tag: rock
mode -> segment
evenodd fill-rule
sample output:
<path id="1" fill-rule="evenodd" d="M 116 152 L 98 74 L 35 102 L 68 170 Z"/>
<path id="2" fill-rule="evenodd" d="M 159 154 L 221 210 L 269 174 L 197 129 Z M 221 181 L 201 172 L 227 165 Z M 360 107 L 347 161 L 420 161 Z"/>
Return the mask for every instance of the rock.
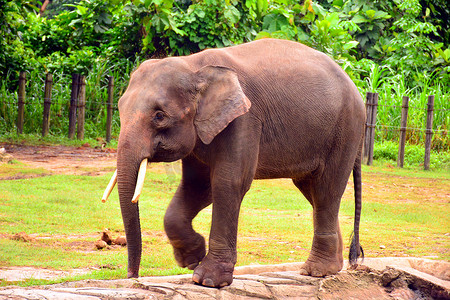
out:
<path id="1" fill-rule="evenodd" d="M 416 291 L 419 291 L 423 294 L 431 296 L 434 299 L 450 299 L 450 281 L 440 279 L 436 277 L 431 275 L 414 269 L 409 267 L 390 267 L 388 265 L 387 269 L 391 270 L 395 268 L 396 271 L 400 273 L 402 278 L 407 282 L 407 287 L 411 288 Z"/>
<path id="2" fill-rule="evenodd" d="M 310 285 L 268 285 L 269 288 L 275 299 L 279 299 L 294 298 L 299 299 L 301 294 L 302 299 L 316 299 L 314 295 L 317 295 L 318 290 L 316 286 Z"/>
<path id="3" fill-rule="evenodd" d="M 102 233 L 101 240 L 105 242 L 109 245 L 113 244 L 112 243 L 112 235 L 108 229 L 104 229 L 104 231 Z"/>
<path id="4" fill-rule="evenodd" d="M 235 280 L 232 284 L 221 289 L 221 291 L 226 291 L 233 294 L 240 295 L 248 297 L 253 297 L 265 299 L 271 299 L 271 293 L 267 286 L 259 281 L 247 280 Z"/>
<path id="5" fill-rule="evenodd" d="M 113 244 L 122 246 L 126 246 L 127 244 L 126 237 L 124 236 L 120 236 L 118 237 L 114 240 L 112 242 Z"/>
<path id="6" fill-rule="evenodd" d="M 94 288 L 89 287 L 85 288 L 62 288 L 54 289 L 55 292 L 59 292 L 73 295 L 71 299 L 76 299 L 81 296 L 84 297 L 88 296 L 91 297 L 97 297 L 97 299 L 149 299 L 147 295 L 144 292 L 124 289 L 116 289 L 100 288 L 96 287 Z"/>
<path id="7" fill-rule="evenodd" d="M 382 271 L 367 267 L 354 270 L 344 270 L 335 275 L 318 278 L 299 275 L 297 271 L 287 271 L 267 272 L 258 274 L 246 274 L 234 276 L 233 283 L 229 286 L 219 289 L 205 287 L 192 283 L 191 274 L 163 277 L 144 277 L 132 279 L 106 280 L 87 280 L 49 285 L 45 286 L 24 288 L 18 287 L 0 287 L 0 299 L 150 299 L 219 299 L 223 300 L 256 299 L 400 299 L 450 299 L 450 282 L 419 271 L 406 266 L 389 266 Z M 439 262 L 428 261 L 421 259 L 417 259 L 417 264 L 421 261 L 424 268 L 431 264 L 439 264 Z M 398 258 L 393 258 L 389 261 L 403 261 Z M 442 268 L 447 267 L 443 261 Z"/>
<path id="8" fill-rule="evenodd" d="M 303 284 L 313 285 L 318 284 L 324 278 L 301 275 L 300 275 L 298 271 L 286 271 L 284 272 L 269 272 L 258 274 L 261 276 L 275 278 L 287 279 L 295 281 L 298 284 L 300 284 L 305 285 Z"/>
<path id="9" fill-rule="evenodd" d="M 4 290 L 0 290 L 0 299 L 25 299 L 23 300 L 32 299 L 45 299 L 64 300 L 68 299 L 87 300 L 100 300 L 101 298 L 93 296 L 85 295 L 76 295 L 71 293 L 57 292 L 48 290 L 36 289 L 32 289 L 16 288 L 18 289 Z"/>
<path id="10" fill-rule="evenodd" d="M 401 273 L 399 270 L 392 268 L 386 268 L 381 276 L 381 282 L 384 287 L 386 287 L 390 286 L 391 283 L 395 281 L 400 277 Z"/>
<path id="11" fill-rule="evenodd" d="M 423 259 L 413 258 L 409 260 L 411 267 L 417 270 L 434 276 L 443 280 L 450 281 L 450 262 L 444 261 L 436 261 L 428 259 Z"/>
<path id="12" fill-rule="evenodd" d="M 99 240 L 95 242 L 95 247 L 100 250 L 105 248 L 107 247 L 107 243 L 103 240 Z"/>

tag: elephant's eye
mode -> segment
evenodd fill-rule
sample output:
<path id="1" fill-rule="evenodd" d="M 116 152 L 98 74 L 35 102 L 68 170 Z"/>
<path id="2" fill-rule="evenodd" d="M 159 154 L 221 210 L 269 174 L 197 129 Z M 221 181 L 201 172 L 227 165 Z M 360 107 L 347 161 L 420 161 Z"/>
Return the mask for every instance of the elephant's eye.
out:
<path id="1" fill-rule="evenodd" d="M 157 121 L 162 121 L 164 118 L 165 117 L 163 112 L 159 111 L 158 110 L 155 114 L 154 119 Z"/>

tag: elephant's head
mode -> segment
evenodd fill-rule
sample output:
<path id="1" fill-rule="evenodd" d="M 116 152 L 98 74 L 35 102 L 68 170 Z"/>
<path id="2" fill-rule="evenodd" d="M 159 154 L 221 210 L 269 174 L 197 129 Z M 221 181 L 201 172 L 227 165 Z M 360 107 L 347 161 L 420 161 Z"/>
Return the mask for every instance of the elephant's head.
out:
<path id="1" fill-rule="evenodd" d="M 143 63 L 131 76 L 128 88 L 119 101 L 121 128 L 118 145 L 117 168 L 117 178 L 122 215 L 127 239 L 128 251 L 128 277 L 138 277 L 141 252 L 141 234 L 137 201 L 141 190 L 147 162 L 167 162 L 182 159 L 192 152 L 198 141 L 208 145 L 231 121 L 250 110 L 250 103 L 242 90 L 236 73 L 230 69 L 217 66 L 207 66 L 195 71 L 181 58 L 169 58 L 161 60 L 150 60 Z M 107 198 L 116 180 L 115 175 L 105 192 L 103 201 Z"/>

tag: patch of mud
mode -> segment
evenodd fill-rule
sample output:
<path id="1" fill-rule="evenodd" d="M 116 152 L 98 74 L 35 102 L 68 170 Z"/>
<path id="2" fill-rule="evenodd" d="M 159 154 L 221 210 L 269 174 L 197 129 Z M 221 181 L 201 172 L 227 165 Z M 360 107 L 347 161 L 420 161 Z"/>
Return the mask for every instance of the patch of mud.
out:
<path id="1" fill-rule="evenodd" d="M 379 283 L 379 274 L 375 271 L 372 272 L 369 268 L 365 270 L 356 272 L 341 272 L 337 275 L 326 278 L 322 281 L 319 290 L 320 299 L 347 299 L 351 297 L 354 299 L 393 299 L 386 294 L 384 288 Z"/>
<path id="2" fill-rule="evenodd" d="M 101 250 L 117 250 L 126 246 L 126 241 L 125 236 L 116 234 L 116 237 L 107 243 L 102 248 L 97 247 L 97 242 L 103 238 L 104 233 L 100 233 L 79 235 L 56 235 L 46 236 L 35 234 L 28 234 L 24 232 L 13 234 L 0 233 L 0 238 L 12 240 L 25 243 L 29 243 L 33 246 L 43 248 L 61 249 L 65 251 L 69 251 L 83 253 L 92 253 Z"/>
<path id="3" fill-rule="evenodd" d="M 19 145 L 0 143 L 0 148 L 4 148 L 7 155 L 13 159 L 24 163 L 32 167 L 45 169 L 49 173 L 43 174 L 23 174 L 2 179 L 21 179 L 48 175 L 53 174 L 62 174 L 81 175 L 98 176 L 113 171 L 116 166 L 116 150 L 108 148 L 92 148 L 87 145 L 80 147 L 58 146 L 35 146 Z"/>
<path id="4" fill-rule="evenodd" d="M 19 232 L 21 233 L 17 233 L 11 236 L 10 239 L 12 240 L 24 242 L 30 242 L 34 240 L 35 239 L 24 232 Z"/>

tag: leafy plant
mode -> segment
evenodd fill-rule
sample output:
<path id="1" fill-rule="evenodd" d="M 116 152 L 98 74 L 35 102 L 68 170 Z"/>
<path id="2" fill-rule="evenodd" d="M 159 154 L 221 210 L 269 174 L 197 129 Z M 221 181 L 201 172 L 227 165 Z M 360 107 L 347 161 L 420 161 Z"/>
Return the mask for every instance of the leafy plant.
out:
<path id="1" fill-rule="evenodd" d="M 421 108 L 410 110 L 408 127 L 419 129 L 408 131 L 408 140 L 412 143 L 423 143 L 424 111 L 427 95 L 434 94 L 436 103 L 433 148 L 448 151 L 448 104 L 450 75 L 448 23 L 445 18 L 450 11 L 450 7 L 444 1 L 414 0 L 397 1 L 329 0 L 318 1 L 270 0 L 223 1 L 215 0 L 111 0 L 53 1 L 42 18 L 38 13 L 34 3 L 22 0 L 0 2 L 0 29 L 3 35 L 0 44 L 0 129 L 4 132 L 15 132 L 15 127 L 18 73 L 22 70 L 27 70 L 29 100 L 26 106 L 25 132 L 40 132 L 44 73 L 51 72 L 55 77 L 51 121 L 51 134 L 65 135 L 67 131 L 67 100 L 70 93 L 70 77 L 73 72 L 87 75 L 87 136 L 102 135 L 106 116 L 105 106 L 107 77 L 113 74 L 116 79 L 116 102 L 126 87 L 130 72 L 143 59 L 189 54 L 207 48 L 230 46 L 255 39 L 268 37 L 296 40 L 326 53 L 339 63 L 355 83 L 363 96 L 369 91 L 380 93 L 379 123 L 384 129 L 377 133 L 377 139 L 395 140 L 397 136 L 395 129 L 399 124 L 401 100 L 404 95 L 410 96 L 410 106 Z M 114 131 L 118 133 L 119 123 L 117 113 L 113 119 Z"/>

